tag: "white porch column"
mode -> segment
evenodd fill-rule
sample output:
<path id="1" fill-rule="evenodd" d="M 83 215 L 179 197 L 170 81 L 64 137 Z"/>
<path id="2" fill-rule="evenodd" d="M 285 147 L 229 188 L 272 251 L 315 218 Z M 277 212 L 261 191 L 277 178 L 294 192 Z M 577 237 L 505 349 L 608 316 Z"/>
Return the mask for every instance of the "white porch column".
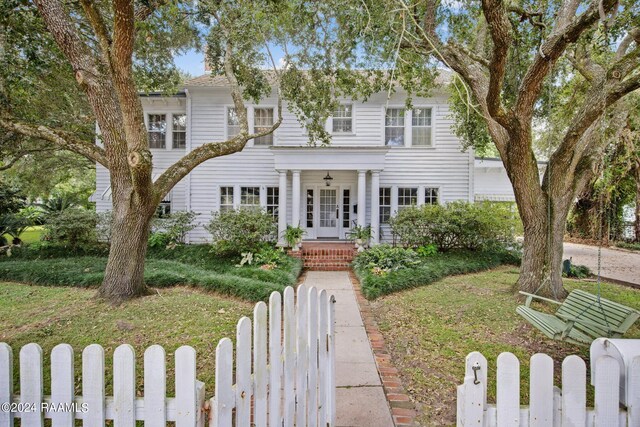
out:
<path id="1" fill-rule="evenodd" d="M 301 189 L 300 170 L 293 170 L 292 173 L 292 226 L 297 227 L 301 226 L 300 221 L 300 209 L 301 193 Z"/>
<path id="2" fill-rule="evenodd" d="M 372 233 L 371 244 L 374 245 L 379 243 L 379 193 L 380 175 L 380 171 L 372 171 L 371 184 L 371 227 Z"/>
<path id="3" fill-rule="evenodd" d="M 278 213 L 278 245 L 283 247 L 286 243 L 284 239 L 284 234 L 286 229 L 287 223 L 287 170 L 279 170 L 279 190 Z"/>
<path id="4" fill-rule="evenodd" d="M 358 170 L 358 200 L 357 223 L 358 226 L 365 226 L 366 216 L 366 170 Z"/>

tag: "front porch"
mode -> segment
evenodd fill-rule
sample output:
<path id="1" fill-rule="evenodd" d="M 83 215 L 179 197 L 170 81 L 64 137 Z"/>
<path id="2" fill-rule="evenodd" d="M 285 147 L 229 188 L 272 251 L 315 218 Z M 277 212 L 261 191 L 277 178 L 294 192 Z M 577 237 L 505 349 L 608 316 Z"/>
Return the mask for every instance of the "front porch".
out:
<path id="1" fill-rule="evenodd" d="M 380 173 L 383 169 L 387 147 L 332 147 L 322 148 L 300 147 L 272 147 L 275 157 L 275 167 L 279 175 L 278 232 L 281 240 L 279 244 L 284 244 L 283 235 L 288 225 L 301 227 L 305 231 L 304 240 L 346 240 L 352 227 L 370 225 L 373 231 L 371 241 L 373 245 L 379 242 L 379 199 Z M 287 204 L 290 200 L 291 206 L 289 211 Z M 320 250 L 319 247 L 308 250 Z"/>

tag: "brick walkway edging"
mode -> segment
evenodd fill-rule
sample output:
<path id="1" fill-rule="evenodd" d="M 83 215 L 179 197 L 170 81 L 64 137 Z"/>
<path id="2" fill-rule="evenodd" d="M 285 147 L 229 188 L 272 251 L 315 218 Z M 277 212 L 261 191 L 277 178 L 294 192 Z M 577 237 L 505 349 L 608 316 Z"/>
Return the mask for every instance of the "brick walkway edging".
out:
<path id="1" fill-rule="evenodd" d="M 385 395 L 390 407 L 393 420 L 396 427 L 418 426 L 415 421 L 416 413 L 415 407 L 402 383 L 398 370 L 394 367 L 389 353 L 386 348 L 384 340 L 373 315 L 369 301 L 363 295 L 361 289 L 361 285 L 356 275 L 350 269 L 349 277 L 354 289 L 366 332 L 372 348 L 378 372 L 382 382 Z"/>

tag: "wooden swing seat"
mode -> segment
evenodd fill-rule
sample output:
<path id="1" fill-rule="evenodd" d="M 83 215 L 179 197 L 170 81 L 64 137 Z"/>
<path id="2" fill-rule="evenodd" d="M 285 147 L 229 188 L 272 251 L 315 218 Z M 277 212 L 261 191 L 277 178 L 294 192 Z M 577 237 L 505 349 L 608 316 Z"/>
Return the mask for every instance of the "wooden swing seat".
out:
<path id="1" fill-rule="evenodd" d="M 527 297 L 525 304 L 517 307 L 516 312 L 551 339 L 565 341 L 580 345 L 590 345 L 595 338 L 602 337 L 607 337 L 611 338 L 620 337 L 640 318 L 640 313 L 636 310 L 618 303 L 602 298 L 598 301 L 597 296 L 581 290 L 573 290 L 565 300 L 561 302 L 524 292 L 519 293 Z M 559 306 L 555 314 L 544 313 L 531 308 L 530 304 L 534 299 L 548 302 Z"/>

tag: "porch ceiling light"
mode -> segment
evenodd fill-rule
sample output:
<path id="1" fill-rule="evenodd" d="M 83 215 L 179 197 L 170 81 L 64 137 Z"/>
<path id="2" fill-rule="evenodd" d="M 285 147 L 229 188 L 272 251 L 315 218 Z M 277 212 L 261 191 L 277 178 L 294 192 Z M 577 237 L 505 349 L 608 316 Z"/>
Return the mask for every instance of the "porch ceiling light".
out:
<path id="1" fill-rule="evenodd" d="M 330 176 L 329 172 L 327 172 L 327 175 L 323 178 L 326 184 L 326 186 L 330 186 L 333 179 L 334 178 Z"/>

